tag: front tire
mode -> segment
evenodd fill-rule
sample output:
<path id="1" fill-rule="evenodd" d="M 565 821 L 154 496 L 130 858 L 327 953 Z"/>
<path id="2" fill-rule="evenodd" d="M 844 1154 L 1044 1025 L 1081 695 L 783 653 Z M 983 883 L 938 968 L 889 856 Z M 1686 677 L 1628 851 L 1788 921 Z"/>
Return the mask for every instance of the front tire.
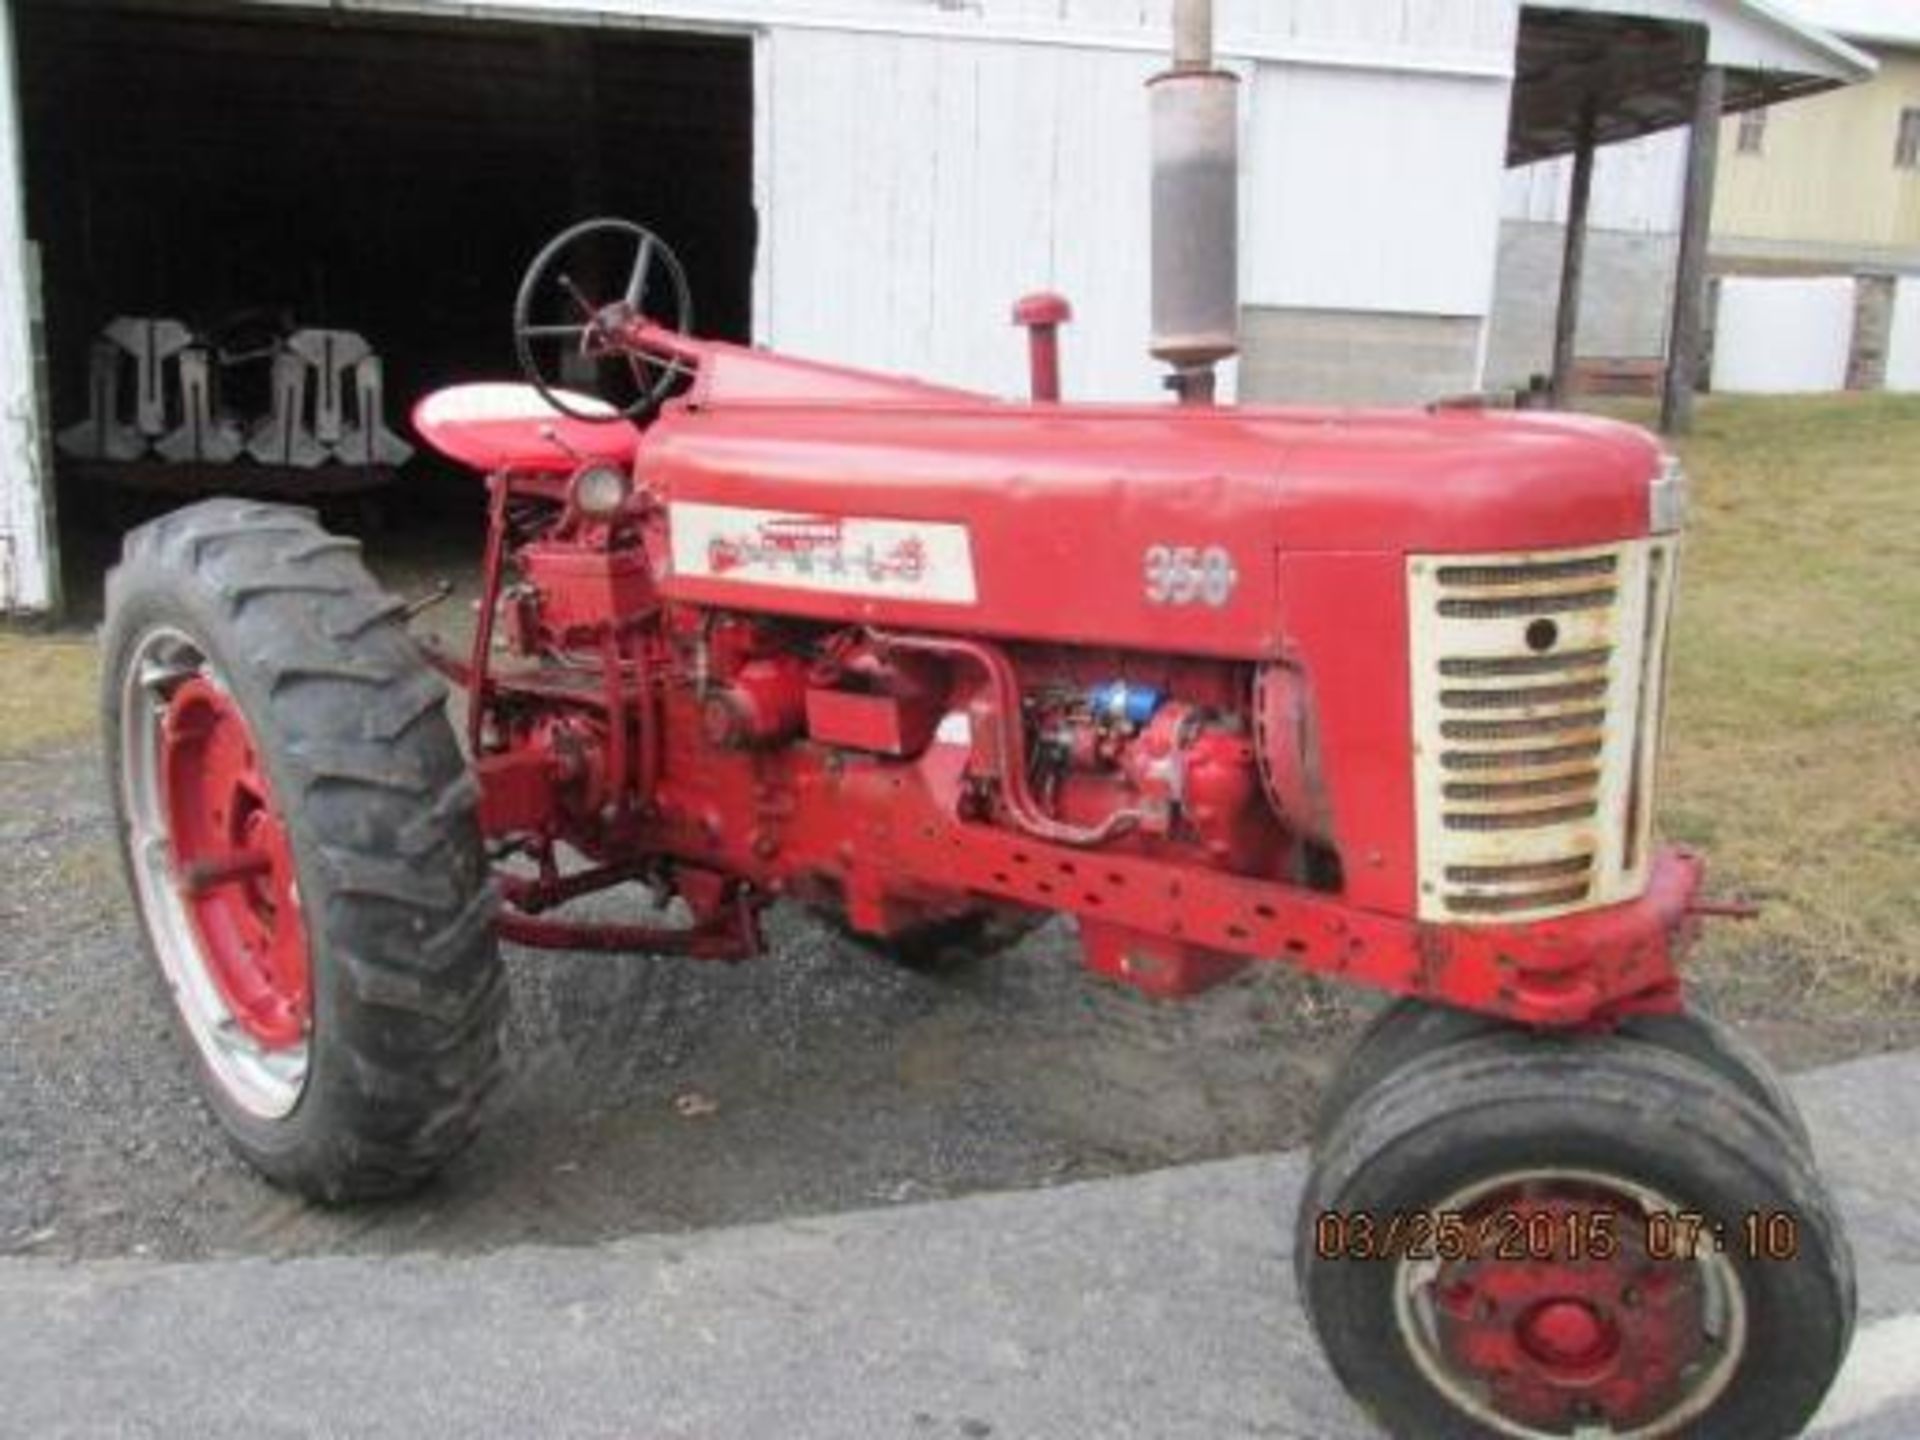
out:
<path id="1" fill-rule="evenodd" d="M 1541 1046 L 1565 1044 L 1568 1037 L 1551 1031 L 1527 1031 L 1496 1017 L 1404 997 L 1387 1005 L 1360 1034 L 1322 1097 L 1314 1126 L 1316 1142 L 1324 1138 L 1350 1107 L 1383 1079 L 1425 1056 L 1453 1046 L 1499 1034 L 1531 1034 Z M 1670 1014 L 1643 1013 L 1625 1016 L 1609 1034 L 1689 1058 L 1722 1075 L 1775 1115 L 1803 1149 L 1812 1150 L 1805 1118 L 1774 1070 L 1750 1043 L 1690 994 L 1683 1010 Z"/>
<path id="2" fill-rule="evenodd" d="M 133 532 L 108 583 L 103 648 L 103 730 L 122 853 L 147 942 L 206 1099 L 236 1150 L 268 1179 L 328 1203 L 404 1191 L 426 1180 L 471 1138 L 483 1099 L 500 1073 L 499 1029 L 506 1001 L 472 783 L 444 710 L 445 692 L 405 632 L 402 607 L 381 591 L 359 562 L 356 543 L 327 535 L 306 511 L 220 499 L 177 511 Z"/>
<path id="3" fill-rule="evenodd" d="M 1298 1283 L 1318 1336 L 1343 1384 L 1396 1435 L 1448 1440 L 1603 1433 L 1696 1440 L 1780 1440 L 1798 1433 L 1817 1409 L 1847 1350 L 1856 1305 L 1851 1257 L 1833 1207 L 1806 1154 L 1774 1116 L 1713 1069 L 1639 1043 L 1605 1038 L 1544 1048 L 1507 1033 L 1437 1051 L 1384 1079 L 1345 1113 L 1324 1142 L 1302 1198 L 1294 1252 Z M 1747 1217 L 1787 1216 L 1780 1253 L 1751 1252 Z M 1596 1246 L 1600 1214 L 1615 1243 Z"/>

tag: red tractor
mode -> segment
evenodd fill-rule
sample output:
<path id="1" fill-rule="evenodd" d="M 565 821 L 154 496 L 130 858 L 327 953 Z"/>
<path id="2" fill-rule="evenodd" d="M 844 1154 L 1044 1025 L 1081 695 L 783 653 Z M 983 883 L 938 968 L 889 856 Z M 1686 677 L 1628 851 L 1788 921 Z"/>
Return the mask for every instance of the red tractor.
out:
<path id="1" fill-rule="evenodd" d="M 227 500 L 194 505 L 134 531 L 109 582 L 104 696 L 108 755 L 131 889 L 209 1103 L 239 1151 L 269 1179 L 332 1203 L 419 1184 L 466 1142 L 500 1065 L 501 943 L 735 960 L 757 953 L 761 911 L 779 898 L 817 908 L 909 963 L 934 964 L 1001 942 L 1039 915 L 1071 915 L 1091 970 L 1156 996 L 1187 996 L 1271 960 L 1392 995 L 1326 1098 L 1294 1242 L 1299 1289 L 1335 1371 L 1395 1435 L 1786 1437 L 1811 1417 L 1846 1351 L 1855 1303 L 1850 1254 L 1793 1103 L 1755 1055 L 1685 998 L 1677 966 L 1707 906 L 1700 857 L 1653 840 L 1654 780 L 1684 477 L 1645 433 L 1601 420 L 1447 408 L 1401 413 L 1015 403 L 693 337 L 680 262 L 639 226 L 597 221 L 559 237 L 529 269 L 515 314 L 527 385 L 464 386 L 428 397 L 415 420 L 428 442 L 487 475 L 489 525 L 476 636 L 463 658 L 416 645 L 402 604 L 303 511 Z M 616 300 L 590 301 L 566 273 L 570 247 L 614 236 L 638 249 Z M 622 886 L 646 892 L 628 924 L 566 917 L 567 902 Z M 593 397 L 550 380 L 540 346 L 627 388 Z"/>

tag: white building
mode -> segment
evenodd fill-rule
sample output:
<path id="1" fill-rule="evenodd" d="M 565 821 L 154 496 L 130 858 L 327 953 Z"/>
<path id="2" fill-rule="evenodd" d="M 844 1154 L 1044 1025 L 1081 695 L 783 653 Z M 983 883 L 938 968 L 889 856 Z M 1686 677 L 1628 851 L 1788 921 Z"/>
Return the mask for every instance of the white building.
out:
<path id="1" fill-rule="evenodd" d="M 1895 148 L 1900 127 L 1920 115 L 1920 6 L 1909 0 L 1784 0 L 1785 9 L 1874 57 L 1880 68 L 1871 82 L 1771 117 L 1762 109 L 1722 128 L 1711 245 L 1714 273 L 1862 276 L 1879 291 L 1863 296 L 1859 342 L 1870 352 L 1884 345 L 1894 274 L 1920 274 L 1920 202 L 1915 162 Z M 1580 334 L 1582 356 L 1658 360 L 1663 354 L 1687 163 L 1686 133 L 1669 129 L 1600 152 L 1593 177 Z M 1518 383 L 1550 366 L 1554 303 L 1568 203 L 1570 161 L 1563 158 L 1509 170 L 1503 196 L 1501 248 L 1487 377 L 1491 384 Z"/>
<path id="2" fill-rule="evenodd" d="M 1017 395 L 1024 387 L 1024 351 L 1007 312 L 1022 291 L 1063 290 L 1077 312 L 1064 344 L 1070 395 L 1147 400 L 1161 393 L 1147 344 L 1147 124 L 1143 82 L 1165 63 L 1168 0 L 240 0 L 224 5 L 0 0 L 0 477 L 0 609 L 43 610 L 57 597 L 51 474 L 40 417 L 66 424 L 83 405 L 87 340 L 113 314 L 177 314 L 198 325 L 245 306 L 293 307 L 305 321 L 363 329 L 383 348 L 398 396 L 510 366 L 506 314 L 515 277 L 541 236 L 583 213 L 629 213 L 663 232 L 689 262 L 704 329 L 782 348 Z M 1251 398 L 1414 400 L 1475 387 L 1484 373 L 1508 163 L 1570 148 L 1580 106 L 1597 107 L 1607 141 L 1685 120 L 1688 63 L 1731 66 L 1740 102 L 1859 79 L 1861 57 L 1761 4 L 1724 0 L 1560 0 L 1548 11 L 1505 0 L 1218 0 L 1221 57 L 1242 76 L 1242 394 Z M 29 253 L 37 253 L 45 297 L 45 365 L 34 364 Z"/>

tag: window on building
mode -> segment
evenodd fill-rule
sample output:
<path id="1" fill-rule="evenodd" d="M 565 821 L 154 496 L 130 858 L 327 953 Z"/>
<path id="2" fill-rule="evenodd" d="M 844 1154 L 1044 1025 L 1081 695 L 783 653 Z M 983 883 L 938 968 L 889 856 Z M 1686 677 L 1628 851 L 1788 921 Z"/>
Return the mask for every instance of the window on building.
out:
<path id="1" fill-rule="evenodd" d="M 1740 115 L 1737 137 L 1737 151 L 1742 154 L 1759 154 L 1763 152 L 1768 112 L 1764 107 L 1745 111 Z"/>
<path id="2" fill-rule="evenodd" d="M 1898 168 L 1909 169 L 1920 169 L 1920 108 L 1907 108 L 1901 112 L 1896 150 L 1895 163 Z"/>

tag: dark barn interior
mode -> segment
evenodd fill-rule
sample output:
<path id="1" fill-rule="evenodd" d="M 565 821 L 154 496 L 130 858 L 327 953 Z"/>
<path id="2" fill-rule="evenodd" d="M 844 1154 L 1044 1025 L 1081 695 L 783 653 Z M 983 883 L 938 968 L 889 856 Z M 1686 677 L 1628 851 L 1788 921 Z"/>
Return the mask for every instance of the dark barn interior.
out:
<path id="1" fill-rule="evenodd" d="M 751 43 L 745 38 L 626 28 L 461 22 L 284 7 L 16 0 L 29 225 L 42 265 L 54 426 L 70 425 L 85 412 L 89 343 L 114 315 L 174 316 L 199 331 L 248 314 L 361 332 L 385 360 L 388 423 L 411 442 L 405 416 L 423 392 L 458 380 L 514 376 L 509 314 L 519 275 L 545 238 L 577 219 L 603 214 L 633 217 L 667 237 L 688 264 L 698 328 L 719 337 L 748 338 L 754 249 Z M 382 494 L 381 510 L 396 533 L 478 508 L 431 457 L 419 455 Z M 62 465 L 62 524 L 129 513 L 80 490 L 72 465 Z M 87 608 L 94 588 L 84 542 L 66 545 L 71 598 Z"/>

